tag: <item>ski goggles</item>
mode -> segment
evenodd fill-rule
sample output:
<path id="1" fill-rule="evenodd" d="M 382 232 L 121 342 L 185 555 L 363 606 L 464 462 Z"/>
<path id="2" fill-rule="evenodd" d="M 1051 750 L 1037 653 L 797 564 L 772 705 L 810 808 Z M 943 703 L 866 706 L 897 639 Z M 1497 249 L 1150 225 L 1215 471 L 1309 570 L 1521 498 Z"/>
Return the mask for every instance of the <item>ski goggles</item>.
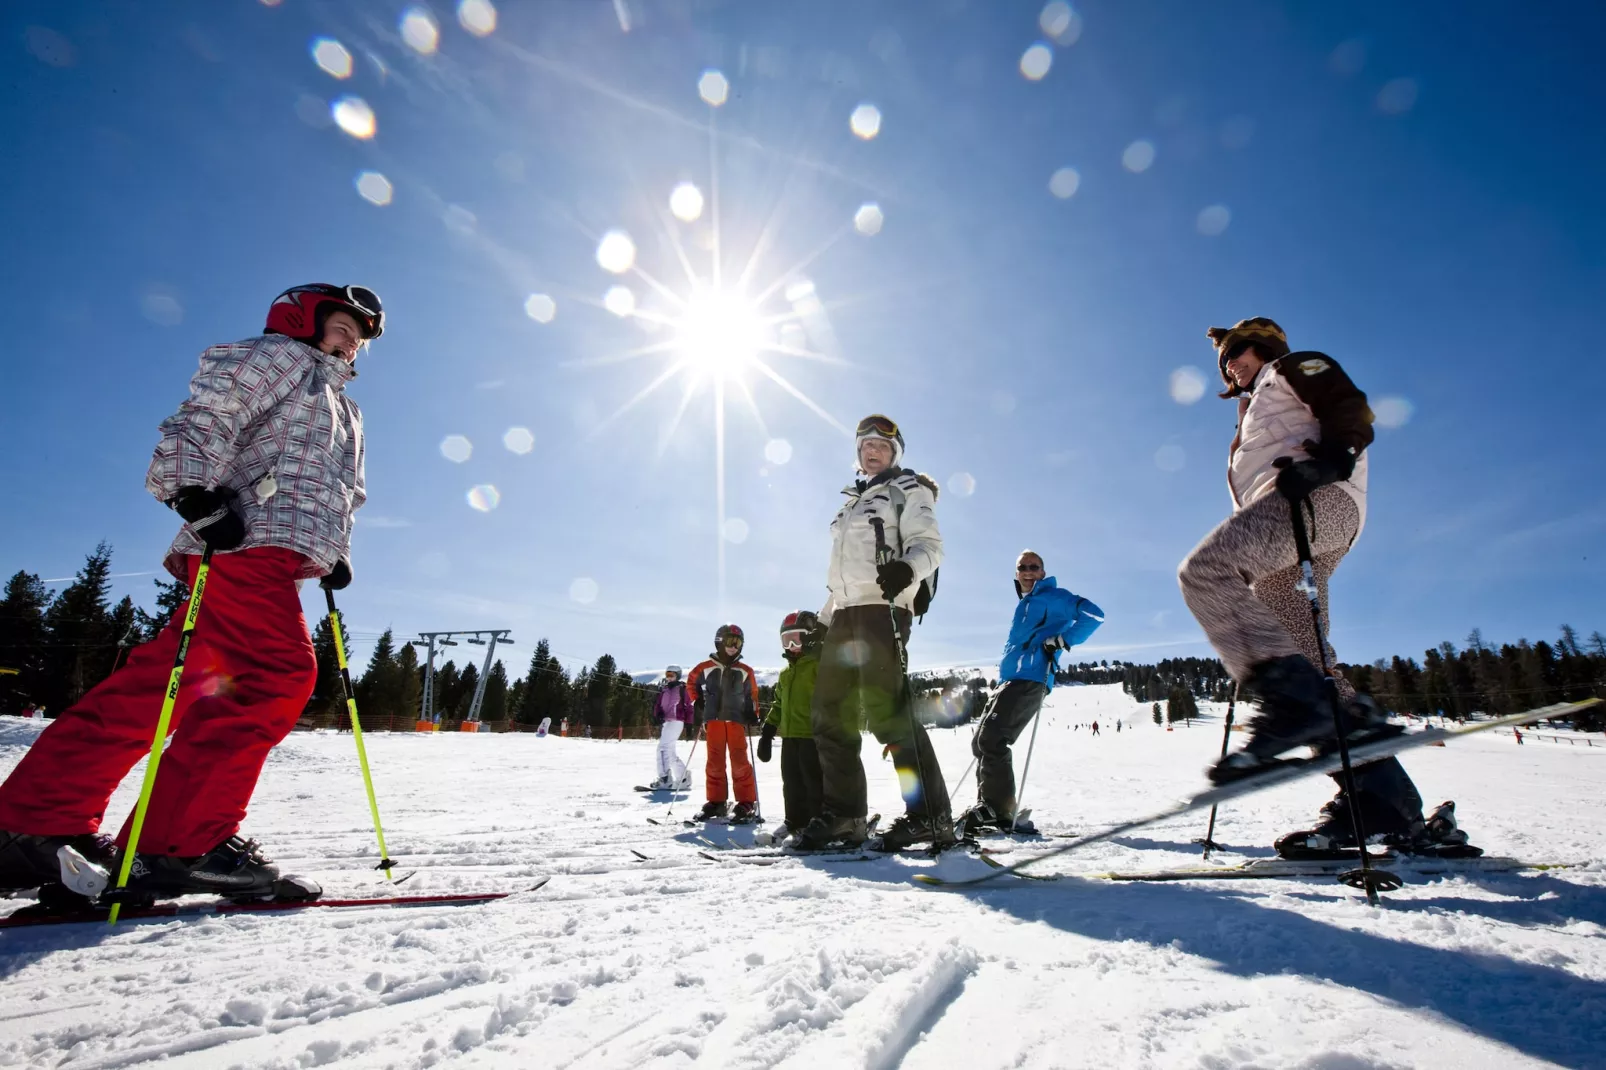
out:
<path id="1" fill-rule="evenodd" d="M 286 295 L 302 292 L 310 292 L 333 298 L 349 306 L 368 319 L 368 328 L 365 337 L 370 340 L 380 338 L 384 329 L 384 314 L 381 300 L 372 289 L 361 286 L 337 286 L 330 284 L 311 284 L 286 291 Z"/>
<path id="2" fill-rule="evenodd" d="M 807 636 L 807 632 L 803 630 L 792 630 L 781 633 L 781 643 L 785 650 L 801 649 Z"/>
<path id="3" fill-rule="evenodd" d="M 856 434 L 856 438 L 872 434 L 891 439 L 900 437 L 900 431 L 898 425 L 888 417 L 877 414 L 866 417 L 858 423 Z"/>

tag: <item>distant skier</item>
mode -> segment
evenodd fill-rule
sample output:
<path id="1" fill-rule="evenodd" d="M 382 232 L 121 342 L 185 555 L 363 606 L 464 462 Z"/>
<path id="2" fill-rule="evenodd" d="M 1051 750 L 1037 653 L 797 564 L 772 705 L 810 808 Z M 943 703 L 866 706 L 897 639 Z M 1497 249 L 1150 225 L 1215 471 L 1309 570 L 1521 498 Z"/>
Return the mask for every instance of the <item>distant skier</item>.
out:
<path id="1" fill-rule="evenodd" d="M 350 539 L 354 513 L 365 501 L 362 417 L 345 391 L 361 349 L 384 330 L 378 297 L 366 288 L 311 284 L 288 289 L 271 303 L 264 335 L 206 349 L 186 400 L 165 422 L 147 476 L 146 489 L 186 520 L 164 563 L 177 578 L 193 584 L 203 548 L 216 552 L 173 713 L 173 733 L 160 765 L 132 869 L 130 888 L 156 897 L 189 894 L 316 896 L 318 885 L 281 874 L 255 844 L 236 835 L 268 752 L 293 728 L 314 688 L 318 666 L 302 612 L 299 582 L 310 577 L 337 591 L 351 582 Z M 114 864 L 112 843 L 98 832 L 113 789 L 149 749 L 182 631 L 183 607 L 156 639 L 133 650 L 125 665 L 54 720 L 0 789 L 0 890 L 55 885 L 74 852 L 102 867 Z"/>
<path id="2" fill-rule="evenodd" d="M 686 684 L 698 721 L 702 722 L 706 749 L 706 781 L 707 801 L 699 816 L 700 820 L 726 816 L 732 780 L 737 804 L 730 818 L 739 824 L 756 820 L 756 780 L 748 749 L 748 727 L 757 723 L 758 690 L 755 671 L 739 660 L 745 642 L 742 630 L 734 624 L 725 624 L 716 631 L 714 654 L 691 671 Z M 731 772 L 729 780 L 726 774 L 727 755 Z"/>
<path id="3" fill-rule="evenodd" d="M 652 722 L 659 730 L 659 745 L 656 751 L 657 777 L 649 786 L 655 790 L 689 787 L 690 774 L 676 754 L 676 744 L 686 726 L 696 719 L 679 664 L 667 666 L 653 705 Z"/>
<path id="4" fill-rule="evenodd" d="M 784 825 L 776 832 L 776 839 L 802 831 L 820 812 L 823 787 L 820 764 L 811 724 L 811 709 L 826 628 L 813 611 L 799 610 L 785 616 L 779 632 L 787 667 L 782 670 L 774 690 L 774 700 L 763 727 L 757 750 L 758 760 L 768 763 L 772 757 L 773 740 L 778 733 L 781 739 L 781 770 L 785 811 Z"/>
<path id="5" fill-rule="evenodd" d="M 1018 599 L 999 670 L 1000 688 L 987 708 L 971 743 L 977 762 L 978 803 L 959 817 L 957 831 L 962 836 L 973 836 L 988 830 L 1036 831 L 1029 821 L 1016 822 L 1017 804 L 1011 747 L 1040 711 L 1042 703 L 1053 686 L 1059 652 L 1084 642 L 1104 621 L 1104 613 L 1096 604 L 1058 586 L 1054 577 L 1045 576 L 1044 560 L 1035 551 L 1025 550 L 1017 558 L 1013 585 Z"/>
<path id="6" fill-rule="evenodd" d="M 1233 678 L 1259 696 L 1259 710 L 1249 722 L 1248 743 L 1212 768 L 1211 779 L 1222 782 L 1263 771 L 1282 753 L 1306 744 L 1332 745 L 1334 720 L 1327 682 L 1317 667 L 1327 638 L 1313 633 L 1308 599 L 1295 588 L 1300 576 L 1291 523 L 1291 503 L 1298 503 L 1306 515 L 1324 629 L 1329 625 L 1328 582 L 1364 523 L 1368 458 L 1364 452 L 1373 440 L 1372 415 L 1365 396 L 1331 357 L 1312 351 L 1291 353 L 1283 330 L 1271 319 L 1258 317 L 1206 332 L 1215 345 L 1226 398 L 1238 399 L 1238 430 L 1229 451 L 1228 481 L 1235 511 L 1194 549 L 1178 570 L 1184 598 Z M 1431 828 L 1422 814 L 1420 797 L 1398 761 L 1390 757 L 1355 769 L 1356 787 L 1368 836 L 1465 841 L 1465 834 L 1454 828 L 1453 804 L 1439 811 L 1450 819 Z M 1344 791 L 1324 808 L 1322 825 L 1279 839 L 1278 850 L 1288 856 L 1355 846 Z M 1380 731 L 1387 718 L 1368 697 L 1358 695 L 1341 674 L 1334 678 L 1348 733 Z M 1336 656 L 1327 645 L 1327 665 L 1337 665 Z"/>
<path id="7" fill-rule="evenodd" d="M 843 489 L 847 499 L 831 522 L 832 546 L 827 579 L 829 596 L 819 618 L 828 625 L 811 715 L 823 780 L 822 812 L 792 839 L 798 847 L 815 850 L 833 842 L 857 843 L 866 840 L 867 790 L 861 754 L 863 723 L 890 751 L 908 809 L 872 845 L 895 851 L 922 841 L 944 846 L 955 842 L 946 789 L 934 749 L 908 706 L 905 651 L 915 607 L 929 601 L 930 584 L 943 558 L 935 511 L 936 483 L 900 466 L 905 442 L 895 422 L 876 414 L 859 422 L 855 442 L 858 471 L 862 477 Z"/>
<path id="8" fill-rule="evenodd" d="M 1095 736 L 1100 735 L 1100 730 L 1098 722 L 1095 720 L 1090 724 L 1091 735 Z"/>

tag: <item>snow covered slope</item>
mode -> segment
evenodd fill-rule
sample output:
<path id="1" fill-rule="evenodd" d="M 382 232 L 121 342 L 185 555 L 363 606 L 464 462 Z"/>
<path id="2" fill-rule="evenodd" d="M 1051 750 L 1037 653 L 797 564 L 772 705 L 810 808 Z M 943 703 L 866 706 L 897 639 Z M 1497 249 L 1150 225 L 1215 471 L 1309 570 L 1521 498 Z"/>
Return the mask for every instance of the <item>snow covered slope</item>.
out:
<path id="1" fill-rule="evenodd" d="M 898 1067 L 1275 1067 L 1306 1068 L 1606 1066 L 1606 747 L 1516 745 L 1515 738 L 1481 738 L 1411 756 L 1408 764 L 1430 805 L 1453 796 L 1472 839 L 1493 854 L 1580 865 L 1568 870 L 1414 880 L 1377 910 L 1328 880 L 1132 885 L 1097 880 L 1009 881 L 964 894 L 921 888 L 909 876 L 931 862 L 900 858 L 844 863 L 789 859 L 768 867 L 702 859 L 697 832 L 647 823 L 669 808 L 629 790 L 651 776 L 651 743 L 487 735 L 372 735 L 367 739 L 392 855 L 416 870 L 407 892 L 516 889 L 550 873 L 543 889 L 486 906 L 185 919 L 0 931 L 0 1066 L 112 1068 L 162 1061 L 163 1070 L 234 1067 Z M 1056 690 L 1041 727 L 1024 798 L 1045 830 L 1090 829 L 1154 807 L 1195 786 L 1220 744 L 1219 720 L 1166 732 L 1112 686 Z M 350 736 L 295 734 L 270 757 L 247 827 L 287 869 L 318 876 L 335 895 L 378 891 L 371 831 Z M 1267 855 L 1274 836 L 1308 824 L 1330 786 L 1311 782 L 1268 793 L 1222 815 L 1216 834 L 1238 857 Z M 1195 863 L 1203 823 L 1190 819 L 1055 861 L 1052 871 L 1081 873 Z M 936 734 L 949 785 L 968 801 L 968 729 Z M 873 807 L 890 818 L 899 808 L 891 767 L 866 743 Z M 36 728 L 0 721 L 0 773 L 13 767 Z M 779 819 L 779 762 L 760 766 L 761 797 Z M 131 777 L 110 812 L 126 814 L 138 778 Z M 673 805 L 675 816 L 694 811 L 701 794 Z M 709 829 L 716 843 L 752 833 Z"/>

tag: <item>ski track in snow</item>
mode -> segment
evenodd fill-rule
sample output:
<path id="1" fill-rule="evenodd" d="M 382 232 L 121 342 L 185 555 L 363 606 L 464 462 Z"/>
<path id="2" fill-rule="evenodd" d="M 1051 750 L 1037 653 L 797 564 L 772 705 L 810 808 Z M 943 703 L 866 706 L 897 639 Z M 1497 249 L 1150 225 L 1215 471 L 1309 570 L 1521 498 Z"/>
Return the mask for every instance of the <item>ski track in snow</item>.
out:
<path id="1" fill-rule="evenodd" d="M 720 858 L 718 848 L 751 844 L 754 828 L 687 830 L 677 822 L 700 806 L 701 790 L 677 799 L 664 826 L 668 803 L 629 790 L 651 771 L 653 744 L 505 735 L 373 734 L 366 738 L 389 845 L 407 894 L 521 889 L 550 874 L 546 887 L 483 905 L 200 917 L 0 931 L 0 1067 L 107 1068 L 495 1067 L 614 1068 L 1168 1067 L 1357 1070 L 1415 1067 L 1606 1067 L 1606 748 L 1523 746 L 1504 736 L 1414 752 L 1405 761 L 1429 804 L 1455 797 L 1461 823 L 1490 854 L 1577 865 L 1560 871 L 1415 877 L 1379 911 L 1329 879 L 1127 885 L 1073 875 L 1197 864 L 1203 818 L 1178 819 L 1046 864 L 1059 882 L 1004 881 L 970 891 L 932 891 L 909 879 L 932 861 L 908 856 L 849 863 L 793 858 L 760 867 Z M 1025 801 L 1043 829 L 1088 831 L 1157 807 L 1195 788 L 1220 745 L 1220 715 L 1168 733 L 1112 686 L 1058 689 L 1045 710 Z M 319 878 L 332 897 L 384 894 L 365 798 L 349 735 L 296 733 L 270 756 L 246 828 L 285 869 Z M 1222 811 L 1215 834 L 1231 861 L 1269 855 L 1275 836 L 1308 824 L 1332 788 L 1324 779 L 1274 790 Z M 890 818 L 902 809 L 891 768 L 866 741 L 872 808 Z M 0 775 L 16 764 L 38 726 L 0 721 Z M 935 734 L 945 774 L 955 777 L 969 760 L 969 728 Z M 780 820 L 779 762 L 758 767 L 770 824 Z M 109 810 L 121 819 L 138 790 L 137 768 Z M 965 876 L 982 863 L 950 855 L 937 871 Z M 957 788 L 960 806 L 974 795 L 973 778 Z M 1097 719 L 1105 733 L 1071 728 Z"/>

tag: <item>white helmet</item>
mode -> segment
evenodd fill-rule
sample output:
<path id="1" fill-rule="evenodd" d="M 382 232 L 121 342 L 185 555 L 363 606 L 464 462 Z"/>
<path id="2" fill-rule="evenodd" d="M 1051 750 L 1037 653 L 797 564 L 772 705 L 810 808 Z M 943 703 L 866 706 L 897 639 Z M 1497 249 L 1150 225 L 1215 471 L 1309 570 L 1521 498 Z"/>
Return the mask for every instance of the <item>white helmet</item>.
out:
<path id="1" fill-rule="evenodd" d="M 683 670 L 681 666 L 677 664 L 670 664 L 665 668 L 664 673 L 666 676 L 672 673 L 678 675 L 683 675 Z"/>

